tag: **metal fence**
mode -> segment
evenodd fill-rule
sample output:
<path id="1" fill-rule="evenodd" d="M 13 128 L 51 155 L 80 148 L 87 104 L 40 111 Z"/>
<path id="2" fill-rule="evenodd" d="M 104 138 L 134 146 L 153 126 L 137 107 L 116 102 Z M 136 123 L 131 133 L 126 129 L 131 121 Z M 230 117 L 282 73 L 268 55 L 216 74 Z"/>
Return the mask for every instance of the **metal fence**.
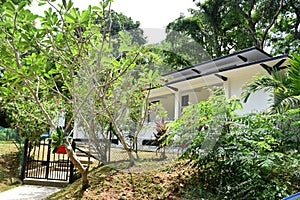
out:
<path id="1" fill-rule="evenodd" d="M 182 147 L 174 146 L 168 146 L 160 148 L 157 145 L 154 140 L 142 138 L 138 138 L 140 139 L 135 143 L 128 144 L 131 152 L 135 160 L 135 163 L 142 164 L 147 167 L 148 170 L 159 167 L 158 163 L 165 163 L 170 162 L 179 157 L 183 151 Z M 90 152 L 90 155 L 98 160 L 102 163 L 108 164 L 117 167 L 125 168 L 129 165 L 126 164 L 130 162 L 128 153 L 123 146 L 119 141 L 115 140 L 108 142 L 99 141 L 100 143 L 91 142 L 90 144 L 88 140 L 76 140 L 76 149 L 75 153 L 78 154 L 78 151 L 86 152 Z M 101 148 L 98 147 L 101 146 Z"/>
<path id="2" fill-rule="evenodd" d="M 52 152 L 51 147 L 51 140 L 44 138 L 39 141 L 34 143 L 27 140 L 25 141 L 24 150 L 24 158 L 22 173 L 22 179 L 27 178 L 44 179 L 48 180 L 52 180 L 69 181 L 70 174 L 73 172 L 70 169 L 71 164 L 67 154 L 59 154 Z"/>

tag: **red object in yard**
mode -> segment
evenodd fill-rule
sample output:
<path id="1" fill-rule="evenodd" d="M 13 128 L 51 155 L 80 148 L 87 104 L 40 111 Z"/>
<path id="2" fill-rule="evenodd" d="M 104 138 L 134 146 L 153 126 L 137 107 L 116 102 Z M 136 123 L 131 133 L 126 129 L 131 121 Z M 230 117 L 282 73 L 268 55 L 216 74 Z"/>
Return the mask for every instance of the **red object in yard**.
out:
<path id="1" fill-rule="evenodd" d="M 60 145 L 58 149 L 56 151 L 57 154 L 66 154 L 66 150 L 64 144 Z"/>

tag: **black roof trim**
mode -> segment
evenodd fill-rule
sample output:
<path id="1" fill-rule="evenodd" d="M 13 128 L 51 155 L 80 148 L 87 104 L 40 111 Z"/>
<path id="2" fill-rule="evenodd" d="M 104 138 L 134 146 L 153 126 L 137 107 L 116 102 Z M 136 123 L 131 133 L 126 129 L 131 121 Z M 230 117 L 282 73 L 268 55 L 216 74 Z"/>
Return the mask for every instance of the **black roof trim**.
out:
<path id="1" fill-rule="evenodd" d="M 240 65 L 235 65 L 229 66 L 225 68 L 222 68 L 218 70 L 202 74 L 197 75 L 174 81 L 168 82 L 163 86 L 166 86 L 177 83 L 188 80 L 193 80 L 193 79 L 218 73 L 235 69 L 237 69 L 249 66 L 256 64 L 260 64 L 261 63 L 270 61 L 282 58 L 283 59 L 285 59 L 289 56 L 285 55 L 281 55 L 279 56 L 273 57 L 257 61 L 251 62 L 252 63 L 247 63 Z"/>
<path id="2" fill-rule="evenodd" d="M 201 73 L 199 70 L 195 69 L 190 69 L 193 71 L 198 74 L 202 74 Z"/>
<path id="3" fill-rule="evenodd" d="M 248 60 L 246 57 L 239 55 L 236 56 L 244 62 L 247 62 Z"/>
<path id="4" fill-rule="evenodd" d="M 172 90 L 176 92 L 178 91 L 178 88 L 170 86 L 165 86 Z"/>
<path id="5" fill-rule="evenodd" d="M 233 53 L 225 56 L 220 57 L 210 60 L 202 62 L 198 64 L 187 67 L 179 70 L 167 73 L 162 76 L 167 76 L 175 73 L 187 70 L 192 68 L 198 66 L 213 62 L 226 58 L 241 54 L 242 53 L 249 52 L 247 51 L 257 50 L 269 57 L 273 57 L 271 55 L 260 49 L 254 46 L 255 47 L 252 47 L 236 52 Z"/>
<path id="6" fill-rule="evenodd" d="M 269 74 L 271 75 L 271 71 L 272 71 L 270 68 L 270 67 L 263 63 L 261 63 L 260 66 L 264 68 L 268 73 Z"/>
<path id="7" fill-rule="evenodd" d="M 219 78 L 223 81 L 227 81 L 228 79 L 228 78 L 222 75 L 216 73 L 215 75 L 214 73 L 215 76 Z"/>

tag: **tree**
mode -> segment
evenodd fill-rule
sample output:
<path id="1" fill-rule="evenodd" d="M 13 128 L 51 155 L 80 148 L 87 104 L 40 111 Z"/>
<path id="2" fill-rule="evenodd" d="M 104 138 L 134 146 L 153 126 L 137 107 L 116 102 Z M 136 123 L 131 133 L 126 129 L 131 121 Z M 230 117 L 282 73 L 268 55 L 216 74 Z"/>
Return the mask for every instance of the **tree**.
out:
<path id="1" fill-rule="evenodd" d="M 270 29 L 272 28 L 276 21 L 283 8 L 284 0 L 276 1 L 264 1 L 250 0 L 252 1 L 236 0 L 235 5 L 242 14 L 244 18 L 247 22 L 247 27 L 251 36 L 252 36 L 257 47 L 263 50 L 266 45 L 265 44 L 267 40 L 270 36 Z"/>
<path id="2" fill-rule="evenodd" d="M 279 35 L 283 35 L 289 31 L 288 27 L 297 27 L 298 23 L 294 16 L 298 16 L 297 11 L 298 5 L 294 2 L 294 7 L 289 6 L 292 1 L 273 1 L 269 0 L 265 1 L 257 0 L 246 1 L 242 0 L 228 1 L 210 0 L 202 3 L 198 1 L 196 4 L 199 9 L 189 9 L 192 16 L 188 17 L 182 16 L 170 23 L 167 27 L 169 34 L 174 30 L 181 32 L 191 37 L 196 41 L 213 57 L 219 57 L 235 51 L 247 48 L 251 46 L 255 46 L 263 50 L 267 47 L 273 46 L 275 37 L 276 41 L 278 48 L 283 42 Z M 279 23 L 283 22 L 283 18 L 288 20 L 289 25 L 281 29 L 277 28 L 276 31 L 283 31 L 285 32 L 276 33 L 274 27 L 280 27 Z M 290 42 L 297 42 L 296 32 Z M 285 14 L 289 12 L 289 16 Z"/>
<path id="3" fill-rule="evenodd" d="M 233 13 L 230 9 L 232 2 L 217 0 L 210 0 L 203 3 L 199 2 L 197 5 L 199 9 L 190 9 L 192 16 L 186 17 L 182 15 L 177 19 L 173 22 L 170 23 L 167 27 L 169 34 L 173 31 L 181 32 L 191 37 L 203 47 L 211 57 L 218 57 L 229 54 L 230 51 L 243 48 L 248 47 L 253 45 L 253 41 L 247 33 L 246 35 L 247 29 L 243 24 L 245 24 L 239 12 Z"/>
<path id="4" fill-rule="evenodd" d="M 253 80 L 248 83 L 244 86 L 244 90 L 242 94 L 242 99 L 246 102 L 251 94 L 257 91 L 262 90 L 267 92 L 271 92 L 273 97 L 270 101 L 274 102 L 271 108 L 273 112 L 274 111 L 284 112 L 285 111 L 294 108 L 299 108 L 300 102 L 300 55 L 295 55 L 291 62 L 291 66 L 287 68 L 287 71 L 277 71 L 273 72 L 272 76 L 267 76 L 257 77 Z"/>
<path id="5" fill-rule="evenodd" d="M 121 13 L 118 13 L 112 10 L 110 12 L 111 22 L 110 33 L 112 36 L 119 35 L 117 34 L 121 31 L 129 31 L 131 35 L 132 41 L 135 42 L 140 45 L 144 45 L 146 42 L 146 40 L 144 36 L 143 35 L 143 31 L 140 27 L 140 21 L 134 22 L 131 17 L 128 17 Z"/>
<path id="6" fill-rule="evenodd" d="M 166 39 L 157 44 L 152 45 L 152 51 L 156 53 L 161 57 L 162 63 L 165 67 L 165 73 L 176 70 L 182 69 L 189 66 L 197 64 L 210 59 L 210 55 L 203 49 L 204 48 L 192 38 L 183 34 L 182 32 L 172 31 L 167 35 Z"/>
<path id="7" fill-rule="evenodd" d="M 286 53 L 284 54 L 294 53 L 292 52 L 299 54 L 300 52 L 299 44 L 300 38 L 299 26 L 300 24 L 300 6 L 299 1 L 293 0 L 287 0 L 283 6 L 283 12 L 279 15 L 278 19 L 275 23 L 274 27 L 271 30 L 272 34 L 272 38 L 270 39 L 270 43 L 271 43 L 273 47 L 272 52 L 277 54 L 282 53 L 280 54 Z"/>
<path id="8" fill-rule="evenodd" d="M 9 127 L 9 121 L 10 123 L 9 115 L 6 111 L 1 104 L 2 103 L 1 96 L 0 98 L 0 126 Z M 12 2 L 15 4 L 18 4 L 22 1 L 18 0 L 13 0 Z M 1 0 L 0 3 L 1 6 L 7 1 L 5 0 Z M 0 66 L 0 78 L 2 78 L 2 72 L 3 74 L 2 70 L 3 70 Z M 29 5 L 31 2 L 32 1 L 28 1 Z"/>
<path id="9" fill-rule="evenodd" d="M 100 127 L 102 120 L 109 122 L 118 138 L 129 156 L 131 166 L 134 161 L 134 157 L 125 139 L 122 129 L 121 119 L 125 119 L 132 110 L 141 109 L 137 124 L 141 125 L 147 112 L 147 107 L 142 108 L 146 103 L 149 91 L 140 88 L 152 87 L 158 72 L 147 68 L 147 53 L 135 43 L 132 40 L 129 34 L 125 32 L 119 32 L 118 37 L 112 37 L 109 33 L 108 24 L 110 16 L 110 7 L 111 1 L 102 0 L 98 6 L 93 7 L 89 6 L 87 10 L 81 11 L 73 6 L 72 1 L 63 0 L 61 5 L 54 5 L 53 1 L 41 0 L 40 5 L 48 3 L 50 8 L 44 12 L 44 16 L 38 16 L 25 9 L 26 3 L 22 3 L 17 6 L 8 0 L 0 10 L 1 28 L 0 38 L 2 42 L 0 48 L 0 64 L 4 69 L 4 80 L 1 89 L 4 98 L 9 99 L 13 96 L 18 101 L 13 101 L 18 109 L 27 104 L 34 107 L 29 111 L 24 107 L 22 114 L 40 121 L 54 129 L 53 136 L 56 145 L 63 144 L 71 161 L 82 175 L 82 185 L 84 190 L 88 185 L 87 170 L 78 160 L 71 146 L 72 141 L 70 137 L 69 128 L 73 122 L 77 123 L 77 127 L 81 128 L 92 138 L 97 135 L 105 136 L 106 127 Z M 64 129 L 60 128 L 54 120 L 60 110 L 65 108 L 68 114 L 67 118 L 68 124 Z M 139 87 L 139 94 L 143 93 L 145 97 L 136 102 L 134 97 L 136 88 Z M 135 81 L 139 83 L 135 86 L 130 87 L 132 91 L 128 92 L 126 86 Z M 132 106 L 123 107 L 130 101 Z M 135 73 L 137 76 L 128 76 Z M 40 24 L 36 25 L 38 18 Z M 137 128 L 135 134 L 139 132 Z"/>
<path id="10" fill-rule="evenodd" d="M 11 1 L 15 4 L 18 4 L 22 2 L 24 0 L 13 0 Z M 0 3 L 0 5 L 2 5 L 6 2 L 8 1 L 6 0 L 1 0 Z M 31 3 L 33 1 L 31 0 L 27 0 L 28 3 Z"/>

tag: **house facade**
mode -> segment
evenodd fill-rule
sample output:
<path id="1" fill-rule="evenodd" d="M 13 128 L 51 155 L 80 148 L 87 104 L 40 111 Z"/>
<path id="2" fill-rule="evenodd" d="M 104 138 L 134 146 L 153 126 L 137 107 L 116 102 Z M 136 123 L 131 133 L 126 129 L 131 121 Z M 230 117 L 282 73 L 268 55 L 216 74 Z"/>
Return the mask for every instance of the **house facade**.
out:
<path id="1" fill-rule="evenodd" d="M 285 68 L 288 64 L 287 55 L 274 56 L 274 57 L 263 51 L 253 47 L 229 55 L 214 59 L 167 74 L 163 75 L 167 81 L 163 87 L 151 90 L 150 95 L 150 102 L 155 103 L 160 103 L 167 112 L 167 120 L 173 121 L 173 120 L 178 118 L 184 107 L 198 102 L 207 100 L 210 95 L 209 88 L 216 86 L 224 87 L 226 95 L 229 98 L 234 96 L 239 98 L 241 94 L 243 85 L 254 78 L 255 76 L 266 75 L 271 75 L 273 69 L 280 70 Z M 270 103 L 270 94 L 262 91 L 252 94 L 247 102 L 248 103 L 243 103 L 243 110 L 238 111 L 239 114 L 262 111 L 268 107 Z M 150 122 L 156 120 L 157 114 L 151 113 L 148 120 Z"/>
<path id="2" fill-rule="evenodd" d="M 287 55 L 272 56 L 269 54 L 255 47 L 253 47 L 229 55 L 214 59 L 173 72 L 166 74 L 163 76 L 167 81 L 162 87 L 151 90 L 149 101 L 153 104 L 158 104 L 166 111 L 167 115 L 165 118 L 166 121 L 173 121 L 178 118 L 185 107 L 191 104 L 195 104 L 201 101 L 209 100 L 210 92 L 210 88 L 217 86 L 223 87 L 228 98 L 235 96 L 235 97 L 239 99 L 242 92 L 242 87 L 256 76 L 266 75 L 270 76 L 273 70 L 282 70 L 286 68 L 289 63 Z M 242 102 L 243 110 L 238 110 L 237 114 L 244 114 L 254 112 L 261 112 L 270 106 L 270 94 L 261 90 L 251 95 L 246 103 Z M 155 139 L 154 135 L 155 129 L 155 121 L 161 120 L 161 116 L 155 111 L 150 111 L 148 118 L 148 122 L 144 130 L 139 134 L 140 140 L 144 138 Z"/>
<path id="3" fill-rule="evenodd" d="M 285 69 L 289 63 L 287 55 L 273 56 L 255 47 L 253 47 L 229 55 L 207 61 L 176 71 L 163 75 L 163 79 L 166 80 L 162 87 L 151 89 L 150 93 L 149 102 L 153 104 L 160 104 L 166 114 L 165 121 L 173 121 L 178 118 L 185 107 L 191 104 L 195 104 L 208 99 L 210 95 L 210 88 L 217 86 L 223 87 L 228 98 L 235 96 L 239 98 L 242 91 L 242 87 L 256 76 L 263 75 L 271 75 L 272 71 Z M 243 103 L 243 110 L 236 111 L 240 114 L 262 111 L 269 107 L 270 101 L 270 94 L 262 91 L 252 94 L 247 102 Z M 144 128 L 139 135 L 138 141 L 139 149 L 149 150 L 154 149 L 157 147 L 143 146 L 143 141 L 148 140 L 155 139 L 154 135 L 155 129 L 155 122 L 161 120 L 161 116 L 155 111 L 150 111 Z M 83 134 L 79 129 L 75 129 L 74 134 L 75 138 L 82 138 Z"/>

